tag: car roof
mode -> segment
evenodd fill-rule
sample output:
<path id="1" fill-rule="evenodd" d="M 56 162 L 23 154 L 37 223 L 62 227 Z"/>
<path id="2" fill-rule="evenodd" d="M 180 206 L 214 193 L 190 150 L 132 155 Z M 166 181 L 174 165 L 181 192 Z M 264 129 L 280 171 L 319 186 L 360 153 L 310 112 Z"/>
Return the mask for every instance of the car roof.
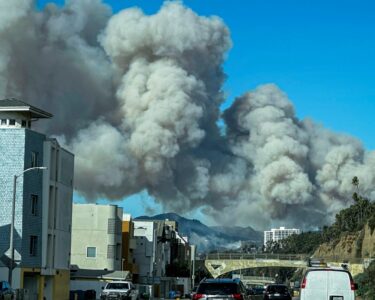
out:
<path id="1" fill-rule="evenodd" d="M 214 279 L 205 279 L 200 283 L 239 283 L 241 280 L 238 278 L 230 279 L 232 278 L 218 278 Z"/>
<path id="2" fill-rule="evenodd" d="M 274 286 L 280 286 L 287 287 L 287 285 L 283 284 L 271 284 L 267 285 L 267 287 Z"/>

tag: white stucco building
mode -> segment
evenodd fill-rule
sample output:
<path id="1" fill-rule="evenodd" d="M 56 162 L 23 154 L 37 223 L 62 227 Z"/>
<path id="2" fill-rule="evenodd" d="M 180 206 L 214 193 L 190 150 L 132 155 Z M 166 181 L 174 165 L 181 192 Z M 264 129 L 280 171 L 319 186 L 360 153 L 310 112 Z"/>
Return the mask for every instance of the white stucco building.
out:
<path id="1" fill-rule="evenodd" d="M 279 227 L 281 228 L 277 229 L 274 228 L 268 231 L 264 231 L 264 245 L 267 246 L 267 244 L 270 240 L 271 241 L 277 242 L 293 234 L 300 234 L 300 229 L 294 229 L 296 228 L 290 229 L 288 229 L 284 227 Z"/>
<path id="2" fill-rule="evenodd" d="M 122 261 L 122 222 L 123 210 L 115 205 L 79 204 L 73 204 L 72 238 L 71 257 L 71 263 L 80 269 L 103 270 L 107 270 L 120 271 Z"/>

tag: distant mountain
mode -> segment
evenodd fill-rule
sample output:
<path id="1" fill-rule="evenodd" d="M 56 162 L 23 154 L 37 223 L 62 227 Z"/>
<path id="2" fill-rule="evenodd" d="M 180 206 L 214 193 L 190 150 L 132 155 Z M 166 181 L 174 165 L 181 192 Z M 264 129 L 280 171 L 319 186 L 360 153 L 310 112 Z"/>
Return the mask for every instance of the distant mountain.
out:
<path id="1" fill-rule="evenodd" d="M 256 231 L 250 227 L 241 227 L 237 226 L 233 227 L 215 226 L 210 227 L 195 219 L 187 219 L 175 213 L 166 213 L 153 216 L 141 216 L 134 219 L 139 220 L 172 220 L 177 222 L 180 234 L 189 238 L 190 243 L 197 245 L 198 249 L 198 252 L 206 252 L 212 250 L 235 249 L 241 247 L 241 241 L 251 242 L 260 245 L 263 241 L 263 236 L 261 232 Z"/>

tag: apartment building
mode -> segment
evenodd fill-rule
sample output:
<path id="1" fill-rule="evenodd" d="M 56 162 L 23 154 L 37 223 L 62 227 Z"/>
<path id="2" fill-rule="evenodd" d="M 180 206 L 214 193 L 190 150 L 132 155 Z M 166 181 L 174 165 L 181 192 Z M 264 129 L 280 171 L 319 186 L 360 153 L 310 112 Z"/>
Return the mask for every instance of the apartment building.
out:
<path id="1" fill-rule="evenodd" d="M 72 238 L 71 257 L 71 263 L 74 268 L 92 270 L 97 270 L 120 271 L 122 268 L 122 222 L 123 210 L 116 205 L 80 204 L 73 204 Z"/>
<path id="2" fill-rule="evenodd" d="M 281 227 L 277 229 L 274 228 L 268 231 L 264 231 L 264 246 L 267 246 L 267 243 L 271 241 L 277 242 L 293 234 L 300 234 L 300 229 L 294 229 L 296 228 L 290 229 L 283 227 Z"/>
<path id="3" fill-rule="evenodd" d="M 71 227 L 71 214 L 73 189 L 74 155 L 59 145 L 58 141 L 32 129 L 32 122 L 39 120 L 52 118 L 51 114 L 22 101 L 14 99 L 0 100 L 0 252 L 0 280 L 8 280 L 11 263 L 10 237 L 11 227 L 13 193 L 15 189 L 14 242 L 15 266 L 13 270 L 11 280 L 12 287 L 26 289 L 31 297 L 37 297 L 41 299 L 67 299 L 69 295 L 69 282 Z M 36 169 L 41 167 L 48 168 L 44 170 Z"/>

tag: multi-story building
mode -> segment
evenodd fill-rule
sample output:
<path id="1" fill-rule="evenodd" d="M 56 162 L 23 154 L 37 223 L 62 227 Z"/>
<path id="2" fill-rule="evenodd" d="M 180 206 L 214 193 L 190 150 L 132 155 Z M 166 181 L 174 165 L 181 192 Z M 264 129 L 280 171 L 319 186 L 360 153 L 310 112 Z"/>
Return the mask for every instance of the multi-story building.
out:
<path id="1" fill-rule="evenodd" d="M 115 205 L 81 204 L 73 204 L 72 238 L 71 257 L 71 264 L 80 269 L 97 270 L 120 271 L 122 268 L 122 222 L 123 209 Z"/>
<path id="2" fill-rule="evenodd" d="M 137 274 L 138 270 L 137 266 L 134 262 L 133 253 L 136 248 L 136 241 L 134 237 L 134 224 L 131 218 L 131 214 L 124 214 L 122 221 L 122 269 L 128 271 L 132 274 Z"/>
<path id="3" fill-rule="evenodd" d="M 134 220 L 134 237 L 136 240 L 136 248 L 133 252 L 133 257 L 134 261 L 138 267 L 138 272 L 134 277 L 137 283 L 144 284 L 149 284 L 153 286 L 152 297 L 168 297 L 168 292 L 172 289 L 178 289 L 183 295 L 190 287 L 190 281 L 191 253 L 191 249 L 186 237 L 182 237 L 177 231 L 178 223 L 174 221 L 164 220 L 151 220 L 147 219 L 143 220 Z"/>
<path id="4" fill-rule="evenodd" d="M 300 234 L 300 229 L 294 229 L 296 228 L 290 229 L 288 229 L 284 227 L 279 227 L 281 228 L 277 229 L 274 228 L 268 231 L 264 231 L 264 246 L 267 246 L 267 243 L 271 242 L 269 241 L 277 242 L 291 235 L 296 234 Z"/>
<path id="5" fill-rule="evenodd" d="M 135 263 L 138 267 L 138 272 L 135 276 L 135 279 L 140 283 L 152 283 L 152 279 L 156 274 L 156 262 L 157 228 L 157 223 L 153 221 L 133 220 L 134 228 L 133 234 L 136 241 L 136 248 L 133 253 L 133 258 Z"/>
<path id="6" fill-rule="evenodd" d="M 5 280 L 9 277 L 10 255 L 10 231 L 11 225 L 13 192 L 16 187 L 15 200 L 14 249 L 16 266 L 12 273 L 12 287 L 26 289 L 30 295 L 36 296 L 40 299 L 67 299 L 69 295 L 69 282 L 71 227 L 71 215 L 73 188 L 74 155 L 61 147 L 55 139 L 48 138 L 47 136 L 32 129 L 32 122 L 41 119 L 52 118 L 51 114 L 21 101 L 14 99 L 0 100 L 0 251 L 0 280 Z M 37 167 L 46 167 L 46 170 L 38 170 Z M 14 185 L 14 175 L 18 176 L 16 180 Z"/>

